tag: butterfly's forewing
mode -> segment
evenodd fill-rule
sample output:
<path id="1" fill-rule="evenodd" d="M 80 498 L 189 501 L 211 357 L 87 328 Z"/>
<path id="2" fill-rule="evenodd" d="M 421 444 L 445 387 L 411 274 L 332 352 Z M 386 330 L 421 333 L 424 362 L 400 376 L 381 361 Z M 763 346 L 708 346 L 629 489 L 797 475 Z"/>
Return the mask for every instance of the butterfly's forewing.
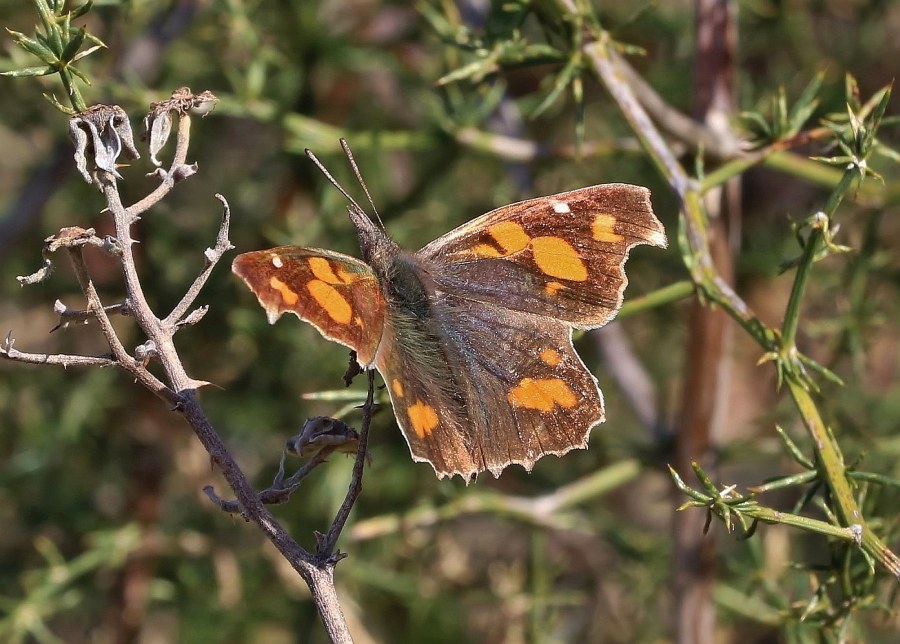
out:
<path id="1" fill-rule="evenodd" d="M 579 327 L 597 327 L 609 321 L 621 305 L 623 291 L 627 283 L 623 267 L 629 251 L 637 243 L 665 247 L 667 242 L 663 227 L 653 213 L 647 188 L 625 184 L 605 184 L 520 202 L 499 208 L 463 225 L 424 247 L 417 255 L 436 263 L 435 284 L 441 290 L 516 310 L 560 319 Z"/>
<path id="2" fill-rule="evenodd" d="M 240 254 L 233 262 L 232 271 L 244 280 L 257 297 L 272 323 L 285 313 L 292 313 L 316 327 L 323 336 L 354 349 L 361 364 L 368 365 L 374 358 L 381 337 L 384 324 L 384 302 L 378 279 L 367 264 L 355 258 L 327 250 L 289 246 Z"/>

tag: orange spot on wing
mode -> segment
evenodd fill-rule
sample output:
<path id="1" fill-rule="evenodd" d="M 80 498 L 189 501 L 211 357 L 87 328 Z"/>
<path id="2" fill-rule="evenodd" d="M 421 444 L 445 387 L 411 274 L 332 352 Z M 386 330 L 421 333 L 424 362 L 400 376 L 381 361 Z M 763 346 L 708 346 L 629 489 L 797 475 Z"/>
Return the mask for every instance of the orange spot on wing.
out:
<path id="1" fill-rule="evenodd" d="M 392 381 L 391 386 L 394 393 L 398 398 L 403 398 L 404 394 L 404 388 L 402 383 L 399 379 L 395 378 Z"/>
<path id="2" fill-rule="evenodd" d="M 624 236 L 613 231 L 617 220 L 614 216 L 602 213 L 595 216 L 592 226 L 593 238 L 598 241 L 609 243 L 619 243 L 624 241 Z"/>
<path id="3" fill-rule="evenodd" d="M 552 367 L 556 367 L 560 363 L 562 358 L 560 353 L 554 349 L 548 348 L 541 352 L 540 357 L 541 361 L 548 365 Z"/>
<path id="4" fill-rule="evenodd" d="M 271 276 L 269 280 L 269 284 L 274 290 L 278 291 L 284 303 L 289 306 L 294 306 L 299 299 L 299 296 L 286 284 L 277 278 L 278 277 Z"/>
<path id="5" fill-rule="evenodd" d="M 341 283 L 340 279 L 334 272 L 328 260 L 322 257 L 309 257 L 307 261 L 312 272 L 316 278 L 328 284 L 332 285 Z"/>
<path id="6" fill-rule="evenodd" d="M 502 257 L 501 251 L 489 244 L 478 244 L 471 249 L 475 256 L 481 258 L 497 258 Z"/>
<path id="7" fill-rule="evenodd" d="M 407 414 L 413 429 L 418 437 L 421 439 L 430 434 L 438 424 L 438 417 L 435 409 L 418 399 L 416 402 L 407 409 Z"/>
<path id="8" fill-rule="evenodd" d="M 556 296 L 559 291 L 566 287 L 562 284 L 555 281 L 551 281 L 546 284 L 544 288 L 545 293 L 550 296 Z"/>
<path id="9" fill-rule="evenodd" d="M 488 228 L 488 232 L 501 247 L 506 255 L 524 250 L 528 245 L 531 239 L 520 224 L 510 221 L 504 221 L 493 225 Z"/>
<path id="10" fill-rule="evenodd" d="M 310 280 L 307 284 L 307 289 L 315 300 L 335 322 L 342 324 L 346 324 L 350 322 L 352 318 L 352 307 L 347 301 L 334 287 L 322 280 Z"/>
<path id="11" fill-rule="evenodd" d="M 551 236 L 535 237 L 531 242 L 534 259 L 540 270 L 547 275 L 572 281 L 585 281 L 588 275 L 586 267 L 577 250 L 565 240 L 559 237 Z"/>
<path id="12" fill-rule="evenodd" d="M 541 379 L 523 378 L 516 387 L 512 388 L 508 395 L 508 400 L 514 407 L 531 409 L 546 413 L 552 411 L 556 405 L 569 409 L 577 403 L 576 396 L 565 382 L 560 379 Z"/>

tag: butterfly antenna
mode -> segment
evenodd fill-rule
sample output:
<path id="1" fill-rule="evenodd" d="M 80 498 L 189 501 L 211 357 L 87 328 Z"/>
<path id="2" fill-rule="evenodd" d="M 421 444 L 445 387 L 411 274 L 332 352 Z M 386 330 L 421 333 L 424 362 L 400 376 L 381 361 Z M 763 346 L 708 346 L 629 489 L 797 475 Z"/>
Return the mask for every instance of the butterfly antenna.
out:
<path id="1" fill-rule="evenodd" d="M 361 210 L 361 209 L 354 199 L 350 195 L 336 180 L 311 150 L 307 148 L 305 151 L 306 155 L 310 158 L 320 171 L 330 182 L 334 187 L 338 189 L 349 202 Z"/>
<path id="2" fill-rule="evenodd" d="M 374 214 L 379 224 L 384 230 L 384 225 L 379 214 L 368 189 L 367 186 L 362 177 L 357 164 L 347 141 L 341 137 L 340 142 L 341 146 L 349 162 L 357 180 L 361 186 L 366 196 Z"/>

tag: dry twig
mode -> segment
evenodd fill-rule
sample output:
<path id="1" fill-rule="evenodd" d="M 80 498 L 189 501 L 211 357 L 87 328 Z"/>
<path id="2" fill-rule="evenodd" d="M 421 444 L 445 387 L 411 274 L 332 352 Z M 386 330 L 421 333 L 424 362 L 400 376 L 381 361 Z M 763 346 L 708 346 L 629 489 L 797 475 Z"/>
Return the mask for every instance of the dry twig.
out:
<path id="1" fill-rule="evenodd" d="M 216 195 L 223 206 L 223 216 L 215 244 L 204 252 L 204 266 L 173 310 L 166 317 L 158 317 L 148 304 L 134 260 L 132 226 L 144 212 L 164 199 L 176 184 L 196 173 L 196 165 L 187 163 L 191 126 L 191 110 L 200 109 L 207 113 L 217 99 L 207 91 L 196 95 L 182 87 L 169 100 L 153 105 L 148 120 L 152 157 L 164 145 L 172 120 L 178 120 L 176 148 L 169 168 L 153 173 L 161 179 L 157 189 L 128 208 L 121 202 L 115 159 L 131 138 L 130 124 L 123 111 L 115 106 L 96 106 L 73 117 L 72 128 L 83 176 L 101 190 L 115 225 L 115 238 L 98 238 L 93 229 L 65 228 L 46 241 L 43 267 L 33 275 L 20 278 L 24 286 L 49 277 L 52 254 L 63 250 L 69 257 L 87 304 L 84 310 L 70 309 L 58 302 L 54 307 L 63 328 L 73 321 L 96 321 L 112 352 L 103 356 L 46 355 L 16 351 L 11 333 L 0 347 L 0 357 L 23 363 L 71 366 L 117 366 L 168 404 L 187 421 L 235 493 L 235 501 L 224 501 L 209 487 L 206 494 L 224 511 L 237 512 L 257 525 L 308 584 L 329 636 L 337 643 L 351 640 L 333 582 L 333 567 L 344 555 L 334 548 L 361 489 L 367 434 L 373 408 L 374 384 L 373 373 L 369 373 L 369 390 L 351 483 L 346 496 L 325 536 L 316 533 L 319 541 L 315 555 L 302 547 L 267 510 L 266 503 L 285 501 L 306 474 L 326 459 L 335 448 L 323 448 L 279 488 L 257 493 L 206 416 L 196 391 L 209 383 L 189 376 L 172 338 L 182 326 L 199 323 L 208 308 L 203 306 L 189 312 L 221 257 L 233 247 L 228 238 L 230 210 L 224 197 Z M 100 299 L 83 256 L 84 247 L 95 247 L 108 253 L 120 264 L 126 293 L 126 301 L 106 307 Z M 115 313 L 130 315 L 148 339 L 130 352 L 120 340 L 108 316 Z M 148 369 L 150 361 L 158 360 L 165 374 L 161 379 Z"/>

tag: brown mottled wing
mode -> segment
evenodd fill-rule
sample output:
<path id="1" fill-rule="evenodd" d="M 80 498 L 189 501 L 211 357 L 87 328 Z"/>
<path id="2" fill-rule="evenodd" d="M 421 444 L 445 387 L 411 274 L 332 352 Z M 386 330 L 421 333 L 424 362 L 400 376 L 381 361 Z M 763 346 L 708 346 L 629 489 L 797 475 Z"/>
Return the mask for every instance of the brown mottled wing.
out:
<path id="1" fill-rule="evenodd" d="M 624 264 L 632 247 L 641 243 L 664 247 L 667 243 L 664 229 L 653 213 L 647 188 L 626 184 L 605 184 L 520 202 L 499 208 L 463 225 L 424 247 L 417 255 L 436 264 L 434 279 L 439 290 L 519 311 L 534 313 L 566 321 L 574 326 L 591 328 L 607 323 L 619 309 L 627 279 L 624 272 Z"/>
<path id="2" fill-rule="evenodd" d="M 445 294 L 432 300 L 433 323 L 445 331 L 440 342 L 427 336 L 419 338 L 416 356 L 396 345 L 390 324 L 384 333 L 385 351 L 380 350 L 375 363 L 388 385 L 396 417 L 415 460 L 431 462 L 438 477 L 460 475 L 467 480 L 479 471 L 490 470 L 496 477 L 508 464 L 517 463 L 530 470 L 538 459 L 547 454 L 561 455 L 573 449 L 586 447 L 590 429 L 604 420 L 603 404 L 597 383 L 572 347 L 570 326 L 566 323 Z M 422 354 L 440 355 L 439 369 L 422 368 Z"/>
<path id="3" fill-rule="evenodd" d="M 455 387 L 454 376 L 444 360 L 439 343 L 433 338 L 425 340 L 418 338 L 417 349 L 426 351 L 433 362 L 425 362 L 424 353 L 415 353 L 413 348 L 399 340 L 392 322 L 388 321 L 382 346 L 374 364 L 382 376 L 389 392 L 395 417 L 414 460 L 430 462 L 439 478 L 460 473 L 467 481 L 473 474 L 485 469 L 467 419 L 465 400 Z"/>
<path id="4" fill-rule="evenodd" d="M 378 279 L 367 264 L 355 258 L 327 250 L 289 246 L 240 254 L 233 262 L 232 269 L 256 295 L 272 324 L 286 311 L 313 325 L 325 337 L 355 349 L 360 365 L 369 365 L 373 360 L 381 338 L 384 324 L 384 302 Z"/>

